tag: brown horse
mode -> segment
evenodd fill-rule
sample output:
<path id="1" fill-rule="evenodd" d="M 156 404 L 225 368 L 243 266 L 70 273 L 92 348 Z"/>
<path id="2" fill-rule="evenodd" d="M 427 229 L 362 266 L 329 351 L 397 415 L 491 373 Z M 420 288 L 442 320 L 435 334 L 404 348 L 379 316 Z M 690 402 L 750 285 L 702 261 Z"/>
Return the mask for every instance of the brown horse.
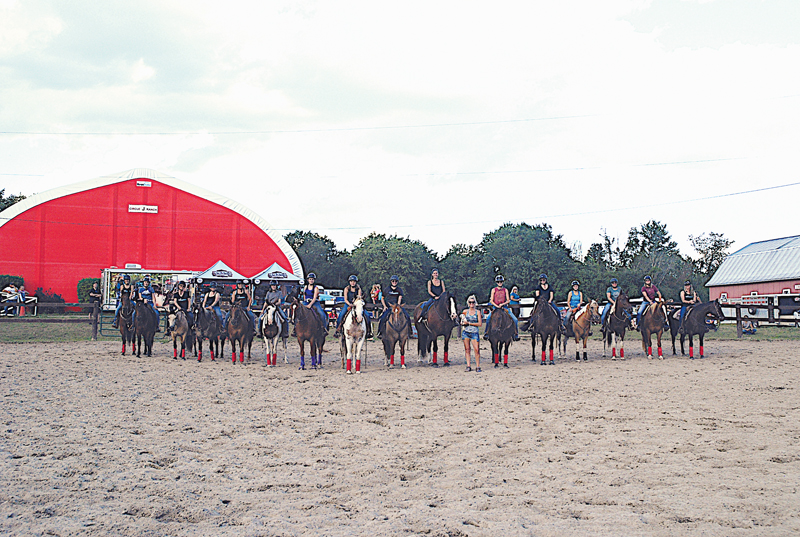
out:
<path id="1" fill-rule="evenodd" d="M 651 338 L 654 333 L 657 337 L 658 358 L 663 360 L 662 343 L 662 336 L 666 319 L 665 307 L 663 299 L 657 298 L 654 303 L 647 307 L 647 309 L 643 312 L 641 325 L 639 328 L 642 335 L 642 341 L 643 351 L 646 352 L 649 359 L 653 359 L 652 350 L 652 340 Z"/>
<path id="2" fill-rule="evenodd" d="M 624 342 L 625 334 L 630 322 L 632 305 L 630 304 L 628 296 L 624 292 L 620 292 L 615 305 L 607 315 L 603 328 L 604 342 L 604 348 L 603 357 L 606 357 L 606 347 L 611 345 L 613 336 L 614 342 L 611 359 L 615 361 L 617 356 L 616 349 L 618 343 L 619 345 L 619 356 L 620 360 L 624 360 Z"/>
<path id="3" fill-rule="evenodd" d="M 705 319 L 709 318 L 719 321 L 726 319 L 718 300 L 715 300 L 710 302 L 698 304 L 689 307 L 684 315 L 683 326 L 683 332 L 680 336 L 680 342 L 682 355 L 685 354 L 684 340 L 688 335 L 689 341 L 689 355 L 690 359 L 694 359 L 693 344 L 693 336 L 697 335 L 699 339 L 699 358 L 704 358 L 704 336 L 709 329 Z M 673 354 L 676 355 L 675 343 L 675 339 L 680 327 L 680 319 L 676 317 L 680 310 L 676 310 L 675 315 L 669 315 L 670 332 L 672 342 Z"/>
<path id="4" fill-rule="evenodd" d="M 122 307 L 119 316 L 119 329 L 122 339 L 122 355 L 125 355 L 126 349 L 126 343 L 131 343 L 131 353 L 135 355 L 136 349 L 135 336 L 133 324 L 133 318 L 134 308 L 129 296 L 126 294 L 121 297 Z"/>
<path id="5" fill-rule="evenodd" d="M 405 359 L 405 347 L 410 336 L 411 332 L 411 328 L 410 321 L 403 311 L 401 306 L 396 305 L 392 305 L 390 313 L 386 321 L 384 333 L 382 338 L 385 354 L 385 366 L 393 369 L 395 356 L 394 355 L 396 345 L 399 343 L 401 368 L 406 370 Z"/>
<path id="6" fill-rule="evenodd" d="M 243 307 L 239 304 L 234 304 L 230 310 L 227 325 L 227 337 L 230 342 L 232 349 L 232 363 L 236 364 L 236 348 L 238 342 L 239 348 L 239 359 L 240 363 L 244 363 L 244 348 L 247 347 L 248 353 L 248 362 L 251 357 L 251 350 L 253 335 L 253 325 L 248 315 Z"/>
<path id="7" fill-rule="evenodd" d="M 322 355 L 326 334 L 325 326 L 317 312 L 302 305 L 295 295 L 290 305 L 289 311 L 295 322 L 295 329 L 296 335 L 300 349 L 300 369 L 305 371 L 305 356 L 304 352 L 305 342 L 309 343 L 313 369 L 322 368 Z"/>
<path id="8" fill-rule="evenodd" d="M 416 306 L 413 314 L 418 335 L 418 350 L 420 357 L 419 362 L 433 350 L 431 366 L 438 367 L 438 336 L 444 336 L 444 366 L 449 366 L 449 341 L 453 330 L 458 324 L 458 316 L 455 296 L 449 292 L 445 292 L 435 301 L 428 310 L 426 319 L 417 321 L 421 316 L 423 302 Z"/>
<path id="9" fill-rule="evenodd" d="M 502 308 L 496 308 L 492 313 L 486 332 L 492 348 L 494 368 L 499 368 L 500 356 L 502 352 L 503 355 L 503 366 L 508 369 L 508 355 L 509 349 L 516 331 L 515 323 L 506 309 Z"/>
<path id="10" fill-rule="evenodd" d="M 576 345 L 576 361 L 580 361 L 580 354 L 578 346 L 580 340 L 583 344 L 583 360 L 587 362 L 588 358 L 586 349 L 592 323 L 596 324 L 600 322 L 600 318 L 598 313 L 599 307 L 595 300 L 591 300 L 588 305 L 583 308 L 574 315 L 566 327 L 567 331 L 563 344 L 563 352 L 566 353 L 567 343 L 570 337 L 574 337 Z"/>
<path id="11" fill-rule="evenodd" d="M 558 345 L 560 345 L 561 337 L 561 322 L 560 317 L 553 308 L 550 303 L 544 300 L 537 300 L 531 315 L 529 329 L 532 335 L 532 360 L 535 361 L 535 357 L 536 335 L 540 336 L 542 343 L 541 365 L 547 365 L 545 352 L 549 340 L 549 361 L 550 365 L 554 365 L 554 341 L 558 340 Z"/>
<path id="12" fill-rule="evenodd" d="M 173 358 L 177 359 L 178 354 L 177 349 L 177 343 L 179 339 L 181 343 L 181 358 L 185 360 L 186 356 L 186 348 L 188 347 L 191 352 L 193 344 L 194 336 L 190 329 L 188 319 L 184 311 L 171 304 L 168 310 L 168 332 L 172 338 L 173 346 Z"/>
<path id="13" fill-rule="evenodd" d="M 193 310 L 195 322 L 194 327 L 196 346 L 196 352 L 198 357 L 198 361 L 202 361 L 202 350 L 204 338 L 209 340 L 209 353 L 213 362 L 216 357 L 221 357 L 224 346 L 224 340 L 225 336 L 222 331 L 222 323 L 217 314 L 212 310 L 208 310 L 195 303 Z"/>

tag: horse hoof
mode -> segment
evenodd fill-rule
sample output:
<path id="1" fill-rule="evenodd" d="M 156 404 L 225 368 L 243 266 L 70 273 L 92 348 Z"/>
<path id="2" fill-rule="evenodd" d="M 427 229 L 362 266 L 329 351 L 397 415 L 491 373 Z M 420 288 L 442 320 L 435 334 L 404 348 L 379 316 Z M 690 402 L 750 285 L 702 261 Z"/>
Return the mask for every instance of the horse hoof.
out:
<path id="1" fill-rule="evenodd" d="M 611 360 L 612 361 L 616 361 L 617 359 L 616 357 L 612 357 Z"/>
<path id="2" fill-rule="evenodd" d="M 499 366 L 499 364 L 494 364 L 494 368 L 498 368 Z"/>
<path id="3" fill-rule="evenodd" d="M 360 371 L 356 371 L 356 374 L 360 375 L 362 372 Z"/>
<path id="4" fill-rule="evenodd" d="M 588 361 L 588 357 L 584 357 L 583 359 L 584 361 Z"/>
<path id="5" fill-rule="evenodd" d="M 407 366 L 403 365 L 402 364 L 401 369 L 406 369 L 406 367 Z"/>
<path id="6" fill-rule="evenodd" d="M 449 362 L 445 362 L 443 365 L 443 367 L 449 367 L 451 364 Z"/>
<path id="7" fill-rule="evenodd" d="M 503 367 L 505 368 L 509 368 L 508 364 L 505 364 L 504 362 Z"/>
<path id="8" fill-rule="evenodd" d="M 554 365 L 554 361 L 552 359 L 549 363 L 549 365 Z"/>
<path id="9" fill-rule="evenodd" d="M 658 360 L 664 360 L 664 357 L 662 356 L 657 357 L 660 359 Z"/>
<path id="10" fill-rule="evenodd" d="M 306 367 L 303 366 L 299 367 L 299 370 L 305 370 L 305 368 Z"/>
<path id="11" fill-rule="evenodd" d="M 346 374 L 351 375 L 352 375 L 352 371 L 348 369 L 346 372 Z"/>

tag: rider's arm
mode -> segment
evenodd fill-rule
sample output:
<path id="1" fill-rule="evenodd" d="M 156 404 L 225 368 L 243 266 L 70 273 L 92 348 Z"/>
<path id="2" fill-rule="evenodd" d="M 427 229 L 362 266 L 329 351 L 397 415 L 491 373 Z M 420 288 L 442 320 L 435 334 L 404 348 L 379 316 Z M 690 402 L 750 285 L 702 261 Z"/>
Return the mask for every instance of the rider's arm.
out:
<path id="1" fill-rule="evenodd" d="M 439 296 L 443 296 L 446 291 L 445 282 L 442 280 L 440 280 L 440 282 L 442 289 L 442 294 Z"/>
<path id="2" fill-rule="evenodd" d="M 493 287 L 490 292 L 490 296 L 489 303 L 496 308 L 499 307 L 495 302 L 495 293 L 496 287 Z"/>
<path id="3" fill-rule="evenodd" d="M 610 292 L 608 292 L 606 293 L 607 299 L 611 304 L 614 304 L 615 302 L 612 297 L 612 296 Z"/>
<path id="4" fill-rule="evenodd" d="M 348 299 L 348 292 L 349 284 L 348 286 L 344 288 L 343 292 L 344 300 L 345 304 L 349 307 L 352 307 L 353 305 Z"/>
<path id="5" fill-rule="evenodd" d="M 319 287 L 315 285 L 314 288 L 314 294 L 311 300 L 308 305 L 305 306 L 310 309 L 311 309 L 316 302 L 318 301 L 319 291 Z"/>
<path id="6" fill-rule="evenodd" d="M 436 298 L 436 294 L 435 296 L 431 289 L 432 284 L 432 280 L 428 280 L 427 283 L 427 289 L 428 293 L 431 297 Z"/>

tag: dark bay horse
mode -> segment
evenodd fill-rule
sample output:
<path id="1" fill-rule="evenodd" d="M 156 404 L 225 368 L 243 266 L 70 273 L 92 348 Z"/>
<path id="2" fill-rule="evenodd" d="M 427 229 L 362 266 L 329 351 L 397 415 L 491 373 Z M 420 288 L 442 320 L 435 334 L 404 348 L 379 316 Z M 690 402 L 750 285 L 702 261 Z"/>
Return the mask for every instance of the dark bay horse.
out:
<path id="1" fill-rule="evenodd" d="M 496 308 L 492 313 L 486 332 L 492 349 L 494 368 L 499 367 L 500 355 L 503 354 L 503 366 L 508 369 L 508 355 L 509 349 L 516 331 L 515 324 L 507 310 L 503 308 Z"/>
<path id="2" fill-rule="evenodd" d="M 617 344 L 619 344 L 619 356 L 620 360 L 624 360 L 624 341 L 626 330 L 630 324 L 632 306 L 626 293 L 620 292 L 615 305 L 612 310 L 607 314 L 603 330 L 604 349 L 603 356 L 606 357 L 606 347 L 612 345 L 612 335 L 615 343 L 612 347 L 612 360 L 616 360 L 617 355 L 616 350 Z"/>
<path id="3" fill-rule="evenodd" d="M 137 353 L 137 357 L 141 357 L 142 345 L 144 343 L 145 356 L 152 356 L 152 347 L 157 325 L 157 317 L 151 306 L 142 300 L 137 300 L 135 304 L 135 309 L 134 330 L 136 339 Z"/>
<path id="4" fill-rule="evenodd" d="M 449 367 L 449 342 L 453 328 L 458 326 L 458 316 L 455 296 L 449 292 L 445 292 L 432 304 L 427 313 L 427 319 L 415 321 L 418 337 L 418 350 L 421 362 L 432 349 L 432 360 L 431 365 L 438 367 L 437 359 L 438 347 L 438 336 L 444 336 L 444 365 Z M 423 302 L 415 307 L 413 319 L 420 319 Z"/>
<path id="5" fill-rule="evenodd" d="M 583 347 L 583 360 L 588 361 L 587 349 L 587 342 L 591 328 L 591 323 L 600 323 L 600 317 L 598 313 L 599 307 L 595 300 L 591 300 L 587 305 L 576 313 L 567 324 L 565 337 L 563 343 L 563 352 L 566 353 L 567 343 L 570 337 L 574 337 L 576 345 L 576 361 L 580 361 L 580 353 L 578 347 L 580 341 L 582 341 Z"/>
<path id="6" fill-rule="evenodd" d="M 642 336 L 642 341 L 643 351 L 646 352 L 649 359 L 653 359 L 652 350 L 652 335 L 655 334 L 657 338 L 658 358 L 663 360 L 662 343 L 662 336 L 666 320 L 665 305 L 663 299 L 656 299 L 654 303 L 647 307 L 643 313 L 640 329 Z"/>
<path id="7" fill-rule="evenodd" d="M 190 329 L 188 319 L 185 312 L 171 303 L 168 312 L 168 333 L 170 334 L 173 344 L 173 358 L 177 359 L 177 343 L 179 339 L 181 343 L 181 358 L 185 360 L 186 356 L 186 347 L 191 352 L 193 346 L 194 336 Z"/>
<path id="8" fill-rule="evenodd" d="M 553 308 L 550 303 L 544 300 L 537 300 L 531 315 L 529 329 L 531 331 L 532 347 L 532 360 L 535 361 L 535 354 L 536 338 L 537 334 L 541 339 L 542 343 L 541 365 L 547 365 L 545 351 L 549 340 L 549 361 L 550 365 L 554 365 L 554 341 L 558 341 L 559 346 L 561 339 L 561 321 L 559 316 Z"/>
<path id="9" fill-rule="evenodd" d="M 122 339 L 122 355 L 125 355 L 126 349 L 126 343 L 130 343 L 132 355 L 136 352 L 135 336 L 133 324 L 133 318 L 134 308 L 129 296 L 126 294 L 121 297 L 122 307 L 119 316 L 119 329 Z"/>
<path id="10" fill-rule="evenodd" d="M 699 339 L 699 358 L 704 358 L 704 336 L 709 330 L 706 319 L 711 318 L 717 321 L 721 321 L 725 319 L 724 315 L 718 300 L 711 301 L 711 302 L 696 304 L 688 308 L 685 314 L 683 322 L 683 332 L 680 336 L 681 354 L 685 355 L 684 341 L 688 335 L 689 341 L 689 355 L 690 359 L 694 359 L 693 345 L 693 336 L 697 335 Z M 669 320 L 673 354 L 676 354 L 675 343 L 675 338 L 679 331 L 680 321 L 675 315 L 670 315 Z"/>
<path id="11" fill-rule="evenodd" d="M 209 344 L 209 353 L 213 362 L 216 357 L 222 356 L 222 351 L 224 347 L 224 335 L 222 331 L 222 323 L 216 313 L 212 310 L 208 310 L 196 304 L 192 307 L 195 321 L 194 327 L 196 346 L 198 361 L 202 361 L 202 355 L 203 341 L 208 338 Z"/>
<path id="12" fill-rule="evenodd" d="M 410 336 L 411 332 L 411 328 L 410 321 L 403 311 L 401 306 L 396 305 L 392 305 L 390 313 L 386 321 L 384 333 L 382 338 L 385 354 L 385 366 L 389 368 L 394 368 L 395 348 L 399 342 L 401 368 L 406 370 L 405 359 L 405 347 Z"/>
<path id="13" fill-rule="evenodd" d="M 315 369 L 322 368 L 322 356 L 326 335 L 326 328 L 316 311 L 308 308 L 300 303 L 299 299 L 295 295 L 290 305 L 290 313 L 295 322 L 295 331 L 300 349 L 300 369 L 305 371 L 305 356 L 304 352 L 305 342 L 309 343 L 312 362 L 311 367 Z"/>
<path id="14" fill-rule="evenodd" d="M 238 304 L 234 304 L 230 310 L 227 325 L 227 338 L 230 342 L 232 349 L 232 363 L 236 364 L 236 352 L 237 342 L 239 347 L 239 359 L 240 363 L 244 363 L 244 349 L 246 345 L 248 353 L 248 362 L 251 357 L 251 349 L 253 337 L 253 325 L 248 315 L 243 307 Z"/>

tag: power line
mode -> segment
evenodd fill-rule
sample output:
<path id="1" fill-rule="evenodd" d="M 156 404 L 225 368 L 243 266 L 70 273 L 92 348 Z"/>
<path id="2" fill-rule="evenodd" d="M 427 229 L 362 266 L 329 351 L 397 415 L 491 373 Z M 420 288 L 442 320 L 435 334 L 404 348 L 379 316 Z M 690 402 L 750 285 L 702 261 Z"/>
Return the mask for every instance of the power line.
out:
<path id="1" fill-rule="evenodd" d="M 288 129 L 241 131 L 180 131 L 170 132 L 166 131 L 158 132 L 58 132 L 32 131 L 0 131 L 0 135 L 35 135 L 39 136 L 54 135 L 61 135 L 112 136 L 116 135 L 129 136 L 164 136 L 187 135 L 245 135 L 268 134 L 307 133 L 356 131 L 446 127 L 459 126 L 470 126 L 558 120 L 593 117 L 599 114 L 580 115 L 554 116 L 548 117 L 482 121 L 399 125 L 343 127 L 308 129 Z"/>

